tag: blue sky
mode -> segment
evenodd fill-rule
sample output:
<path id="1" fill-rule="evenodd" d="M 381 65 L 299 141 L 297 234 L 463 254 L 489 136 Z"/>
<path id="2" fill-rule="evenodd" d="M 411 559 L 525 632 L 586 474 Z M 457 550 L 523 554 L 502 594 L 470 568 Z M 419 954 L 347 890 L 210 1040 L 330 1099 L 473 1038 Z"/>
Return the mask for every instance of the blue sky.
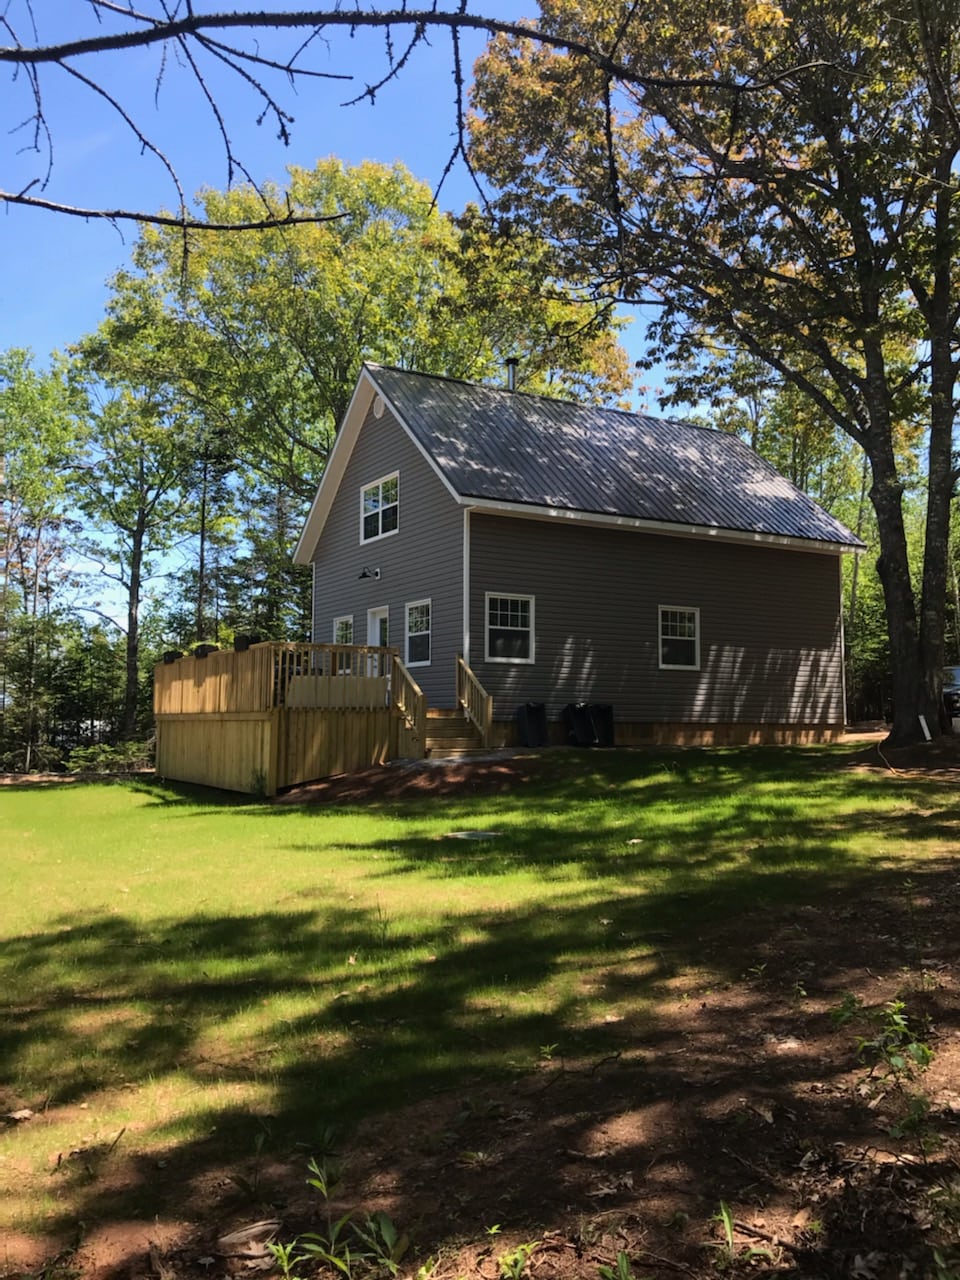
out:
<path id="1" fill-rule="evenodd" d="M 380 91 L 376 104 L 340 105 L 383 72 L 383 33 L 359 33 L 353 38 L 339 30 L 326 48 L 318 46 L 313 62 L 334 73 L 352 72 L 354 82 L 314 81 L 292 93 L 284 83 L 276 87 L 294 117 L 291 146 L 283 147 L 271 122 L 256 125 L 260 102 L 231 79 L 212 73 L 211 87 L 229 123 L 233 147 L 255 179 L 283 181 L 286 165 L 311 166 L 320 156 L 335 155 L 352 164 L 365 159 L 403 163 L 419 178 L 436 186 L 454 141 L 454 88 L 449 34 L 438 32 L 429 46 L 419 48 L 399 80 Z M 127 263 L 137 230 L 132 223 L 113 225 L 37 210 L 9 207 L 1 212 L 2 268 L 0 282 L 0 347 L 29 346 L 40 360 L 93 329 L 101 319 L 109 275 Z M 53 137 L 53 170 L 45 190 L 34 193 L 77 206 L 153 210 L 174 205 L 176 190 L 157 157 L 144 153 L 122 121 L 87 89 L 54 66 L 43 71 L 44 104 Z M 225 187 L 228 175 L 223 146 L 208 108 L 184 70 L 168 60 L 155 102 L 160 50 L 140 49 L 78 60 L 75 65 L 122 101 L 145 132 L 171 159 L 189 196 L 202 186 Z M 17 191 L 46 171 L 46 158 L 24 150 L 32 135 L 23 129 L 5 136 L 0 147 L 1 185 Z M 444 183 L 441 206 L 457 210 L 476 193 L 462 165 Z M 6 91 L 6 121 L 25 119 L 33 108 L 23 80 Z M 42 41 L 64 35 L 67 0 L 59 0 L 46 10 L 52 27 L 39 33 Z M 515 18 L 523 8 L 501 0 L 483 11 Z M 482 46 L 481 36 L 464 37 L 467 68 Z M 634 323 L 627 347 L 636 348 L 642 325 Z M 288 48 L 295 37 L 285 36 L 279 46 Z"/>

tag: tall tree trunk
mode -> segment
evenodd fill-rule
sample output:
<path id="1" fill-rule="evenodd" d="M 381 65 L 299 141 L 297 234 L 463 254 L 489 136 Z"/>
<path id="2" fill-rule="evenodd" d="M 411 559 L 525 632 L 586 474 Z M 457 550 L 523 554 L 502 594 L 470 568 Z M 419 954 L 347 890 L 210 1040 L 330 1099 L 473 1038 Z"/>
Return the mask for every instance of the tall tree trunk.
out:
<path id="1" fill-rule="evenodd" d="M 196 639 L 200 641 L 207 640 L 205 616 L 207 528 L 207 505 L 208 463 L 205 456 L 202 462 L 201 481 L 201 495 L 199 517 L 199 548 L 197 590 L 195 625 Z M 209 639 L 215 639 L 215 635 L 211 635 Z"/>
<path id="2" fill-rule="evenodd" d="M 920 707 L 921 674 L 919 637 L 915 598 L 910 577 L 906 535 L 902 510 L 902 490 L 889 437 L 876 447 L 874 434 L 868 442 L 872 472 L 870 498 L 876 514 L 880 549 L 877 570 L 883 591 L 890 646 L 893 704 L 893 723 L 889 740 L 894 743 L 914 741 L 920 736 L 917 714 Z"/>
<path id="3" fill-rule="evenodd" d="M 139 685 L 139 605 L 141 596 L 146 515 L 142 508 L 139 512 L 131 541 L 130 567 L 128 587 L 127 620 L 125 655 L 125 687 L 120 732 L 121 739 L 129 740 L 136 735 Z"/>

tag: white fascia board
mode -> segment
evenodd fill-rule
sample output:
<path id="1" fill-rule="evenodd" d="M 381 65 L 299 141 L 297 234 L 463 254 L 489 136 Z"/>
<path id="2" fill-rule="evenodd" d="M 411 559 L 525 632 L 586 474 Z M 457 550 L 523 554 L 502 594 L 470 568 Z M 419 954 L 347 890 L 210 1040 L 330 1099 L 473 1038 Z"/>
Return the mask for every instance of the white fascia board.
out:
<path id="1" fill-rule="evenodd" d="M 342 423 L 330 453 L 316 494 L 294 552 L 293 559 L 296 565 L 306 565 L 312 562 L 315 550 L 359 433 L 374 398 L 378 392 L 367 367 L 363 366 Z"/>
<path id="2" fill-rule="evenodd" d="M 593 527 L 609 527 L 635 530 L 666 536 L 711 540 L 722 542 L 765 546 L 835 555 L 860 552 L 866 549 L 864 545 L 858 546 L 758 532 L 651 520 L 600 513 L 591 513 L 568 509 L 507 502 L 490 499 L 462 498 L 461 502 L 473 511 L 548 522 L 553 521 L 573 522 Z"/>
<path id="3" fill-rule="evenodd" d="M 376 383 L 377 365 L 364 363 L 359 378 L 326 466 L 315 498 L 294 553 L 294 563 L 305 565 L 311 562 L 317 543 L 322 532 L 360 431 L 375 397 L 379 396 L 397 423 L 406 434 L 454 501 L 461 505 L 463 499 L 443 474 L 435 460 L 423 447 L 410 430 L 400 413 Z"/>

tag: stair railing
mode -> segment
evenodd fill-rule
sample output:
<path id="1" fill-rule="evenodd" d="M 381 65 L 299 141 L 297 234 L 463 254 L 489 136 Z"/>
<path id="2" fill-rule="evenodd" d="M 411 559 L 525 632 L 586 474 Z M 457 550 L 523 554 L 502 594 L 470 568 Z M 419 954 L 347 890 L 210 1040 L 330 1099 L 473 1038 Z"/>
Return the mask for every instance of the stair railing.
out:
<path id="1" fill-rule="evenodd" d="M 483 748 L 489 747 L 492 736 L 493 698 L 482 686 L 474 673 L 461 656 L 457 658 L 457 695 L 458 703 L 465 716 L 478 730 Z"/>
<path id="2" fill-rule="evenodd" d="M 426 739 L 427 704 L 425 695 L 398 656 L 394 655 L 393 659 L 392 702 L 408 730 L 414 735 L 420 748 L 424 746 Z"/>

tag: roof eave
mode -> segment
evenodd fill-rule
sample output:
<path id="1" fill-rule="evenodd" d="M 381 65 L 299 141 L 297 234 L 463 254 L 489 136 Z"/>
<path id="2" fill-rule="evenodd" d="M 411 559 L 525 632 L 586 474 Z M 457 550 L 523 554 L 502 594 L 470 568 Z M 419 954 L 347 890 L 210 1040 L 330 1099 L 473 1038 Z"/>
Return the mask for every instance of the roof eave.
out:
<path id="1" fill-rule="evenodd" d="M 357 436 L 378 390 L 365 364 L 361 370 L 347 409 L 330 453 L 313 502 L 294 551 L 293 560 L 296 565 L 310 565 L 315 549 L 353 448 Z"/>
<path id="2" fill-rule="evenodd" d="M 866 551 L 865 543 L 853 544 L 749 530 L 741 530 L 679 522 L 675 523 L 606 513 L 588 512 L 573 509 L 473 497 L 461 496 L 460 503 L 473 511 L 544 521 L 566 521 L 598 527 L 630 529 L 668 536 L 696 538 L 751 545 L 763 545 L 836 555 Z"/>

